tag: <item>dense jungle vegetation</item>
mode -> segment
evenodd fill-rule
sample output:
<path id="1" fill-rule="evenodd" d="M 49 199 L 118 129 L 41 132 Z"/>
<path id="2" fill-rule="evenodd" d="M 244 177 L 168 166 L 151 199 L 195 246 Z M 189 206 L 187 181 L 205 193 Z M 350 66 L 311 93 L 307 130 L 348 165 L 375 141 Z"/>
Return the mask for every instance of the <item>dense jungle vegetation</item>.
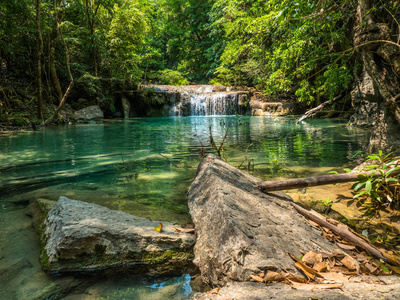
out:
<path id="1" fill-rule="evenodd" d="M 112 91 L 136 88 L 141 83 L 150 82 L 169 84 L 207 83 L 229 85 L 252 86 L 272 97 L 284 97 L 306 103 L 311 106 L 333 98 L 341 92 L 354 87 L 360 80 L 364 68 L 376 82 L 385 104 L 399 121 L 398 105 L 400 56 L 399 33 L 399 0 L 296 0 L 107 0 L 0 0 L 0 114 L 3 119 L 23 107 L 37 107 L 37 122 L 48 119 L 54 110 L 45 105 L 52 105 L 59 110 L 67 103 L 74 108 L 80 107 L 82 101 L 106 107 L 112 106 Z"/>

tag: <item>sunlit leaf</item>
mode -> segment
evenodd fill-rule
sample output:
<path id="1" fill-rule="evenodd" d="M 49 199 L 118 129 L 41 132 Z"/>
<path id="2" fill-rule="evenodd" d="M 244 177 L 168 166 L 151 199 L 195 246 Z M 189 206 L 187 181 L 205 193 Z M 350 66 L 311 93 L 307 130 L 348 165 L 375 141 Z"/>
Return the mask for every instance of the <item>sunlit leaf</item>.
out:
<path id="1" fill-rule="evenodd" d="M 371 193 L 372 185 L 371 181 L 367 181 L 365 187 L 366 192 L 369 194 Z"/>
<path id="2" fill-rule="evenodd" d="M 154 227 L 155 231 L 160 232 L 161 234 L 163 226 L 161 222 L 160 225 L 158 227 Z"/>

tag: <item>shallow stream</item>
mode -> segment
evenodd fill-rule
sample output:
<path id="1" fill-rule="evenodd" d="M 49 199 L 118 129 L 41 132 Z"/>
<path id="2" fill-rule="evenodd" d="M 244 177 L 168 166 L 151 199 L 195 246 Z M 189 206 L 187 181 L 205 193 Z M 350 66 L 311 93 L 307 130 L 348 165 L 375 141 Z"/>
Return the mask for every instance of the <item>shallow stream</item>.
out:
<path id="1" fill-rule="evenodd" d="M 38 131 L 4 134 L 0 136 L 0 223 L 2 227 L 0 255 L 0 274 L 9 267 L 11 259 L 7 256 L 19 252 L 8 249 L 7 243 L 16 233 L 29 229 L 13 227 L 11 223 L 18 222 L 18 214 L 30 200 L 39 197 L 55 200 L 62 195 L 73 199 L 92 202 L 139 216 L 159 220 L 176 221 L 180 223 L 190 222 L 186 200 L 186 193 L 195 174 L 197 165 L 201 160 L 199 154 L 202 149 L 209 153 L 216 153 L 210 146 L 210 126 L 215 143 L 219 146 L 228 128 L 223 155 L 233 166 L 239 166 L 244 159 L 247 148 L 247 159 L 242 165 L 243 169 L 260 178 L 296 177 L 327 174 L 330 170 L 337 170 L 350 163 L 356 153 L 366 149 L 368 135 L 365 131 L 345 126 L 346 122 L 335 120 L 311 120 L 298 125 L 292 117 L 260 117 L 211 116 L 207 117 L 175 117 L 120 120 L 111 120 L 98 124 L 75 125 L 42 129 Z M 138 293 L 137 281 L 124 282 L 110 280 L 100 285 L 107 286 L 110 299 L 122 299 L 115 296 L 117 292 L 129 298 L 129 293 Z M 153 299 L 155 290 L 167 285 L 159 282 L 141 286 L 149 295 L 129 299 Z M 162 282 L 187 283 L 188 278 L 184 276 Z M 26 248 L 24 241 L 15 241 L 12 246 Z M 29 284 L 29 277 L 14 281 L 18 284 Z M 183 293 L 190 293 L 185 285 Z M 14 212 L 16 219 L 9 219 Z"/>

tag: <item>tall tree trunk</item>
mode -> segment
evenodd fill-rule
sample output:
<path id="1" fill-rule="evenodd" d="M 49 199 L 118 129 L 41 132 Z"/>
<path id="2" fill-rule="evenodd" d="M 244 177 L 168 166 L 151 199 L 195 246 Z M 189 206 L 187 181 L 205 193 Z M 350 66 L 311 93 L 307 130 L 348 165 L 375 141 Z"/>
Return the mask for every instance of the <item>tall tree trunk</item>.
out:
<path id="1" fill-rule="evenodd" d="M 50 74 L 52 82 L 57 94 L 58 101 L 59 103 L 62 99 L 63 95 L 62 89 L 57 75 L 55 64 L 55 48 L 58 35 L 58 29 L 59 15 L 57 9 L 57 4 L 56 0 L 53 1 L 54 9 L 54 16 L 55 18 L 53 27 L 52 32 L 50 37 L 49 48 L 49 62 Z"/>
<path id="2" fill-rule="evenodd" d="M 43 117 L 42 106 L 43 101 L 42 86 L 41 57 L 43 50 L 43 41 L 41 31 L 41 0 L 36 0 L 36 22 L 37 38 L 36 61 L 36 79 L 37 101 L 37 118 L 42 121 L 43 121 Z"/>
<path id="3" fill-rule="evenodd" d="M 393 34 L 387 24 L 383 23 L 377 23 L 374 19 L 371 0 L 358 0 L 357 15 L 354 43 L 355 48 L 359 51 L 365 68 L 370 77 L 373 79 L 383 100 L 380 106 L 378 120 L 378 124 L 374 130 L 370 146 L 370 150 L 375 151 L 379 148 L 384 148 L 388 149 L 398 147 L 397 143 L 399 140 L 400 122 L 400 44 L 396 41 L 391 40 Z"/>
<path id="4" fill-rule="evenodd" d="M 47 126 L 51 124 L 57 116 L 59 112 L 63 107 L 72 88 L 73 88 L 74 82 L 74 81 L 70 67 L 69 51 L 64 38 L 62 32 L 60 28 L 59 20 L 60 19 L 56 18 L 57 26 L 57 30 L 60 36 L 63 45 L 65 50 L 66 58 L 66 64 L 69 77 L 70 81 L 70 83 L 66 91 L 63 95 L 58 106 L 50 118 L 47 119 L 44 124 Z M 57 11 L 56 0 L 54 0 L 55 8 Z"/>

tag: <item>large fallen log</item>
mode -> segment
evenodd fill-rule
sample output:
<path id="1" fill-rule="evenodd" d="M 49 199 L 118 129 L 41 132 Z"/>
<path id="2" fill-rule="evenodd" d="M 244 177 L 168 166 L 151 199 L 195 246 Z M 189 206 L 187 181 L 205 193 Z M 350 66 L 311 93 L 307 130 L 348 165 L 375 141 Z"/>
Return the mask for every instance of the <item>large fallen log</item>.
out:
<path id="1" fill-rule="evenodd" d="M 199 267 L 204 281 L 215 286 L 221 286 L 230 281 L 248 281 L 250 276 L 267 270 L 286 271 L 300 275 L 291 258 L 287 253 L 289 252 L 298 257 L 302 255 L 301 251 L 324 251 L 333 252 L 336 247 L 320 235 L 320 231 L 313 227 L 300 216 L 290 204 L 292 200 L 289 196 L 279 192 L 267 194 L 262 192 L 255 187 L 260 180 L 236 168 L 214 155 L 208 155 L 200 164 L 194 180 L 188 192 L 188 206 L 196 231 L 197 240 L 194 249 L 195 258 L 194 263 Z"/>
<path id="2" fill-rule="evenodd" d="M 285 180 L 271 181 L 264 181 L 259 183 L 257 187 L 263 192 L 267 192 L 285 190 L 315 186 L 348 182 L 360 180 L 360 177 L 364 176 L 376 178 L 382 176 L 381 172 L 374 171 L 365 172 L 359 173 L 354 172 L 342 174 L 326 175 L 310 177 L 290 179 Z M 400 174 L 400 170 L 394 170 L 388 175 L 392 177 Z M 390 170 L 386 170 L 382 172 L 385 174 Z"/>

